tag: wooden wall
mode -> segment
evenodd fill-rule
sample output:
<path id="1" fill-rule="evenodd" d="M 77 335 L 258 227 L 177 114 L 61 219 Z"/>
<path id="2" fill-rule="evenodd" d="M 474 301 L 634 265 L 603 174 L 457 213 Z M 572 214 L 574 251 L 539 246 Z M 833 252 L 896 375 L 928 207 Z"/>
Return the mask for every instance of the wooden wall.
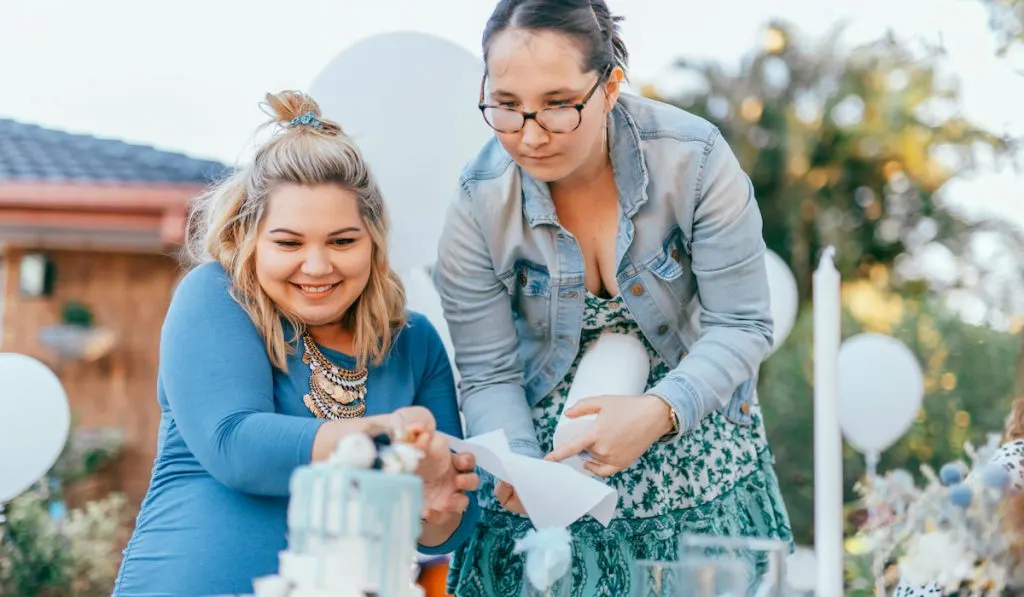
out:
<path id="1" fill-rule="evenodd" d="M 77 424 L 84 428 L 117 427 L 124 432 L 125 443 L 122 457 L 106 475 L 103 488 L 123 490 L 134 503 L 140 502 L 147 490 L 154 455 L 159 421 L 159 409 L 156 402 L 156 381 L 158 361 L 159 333 L 174 286 L 183 271 L 173 258 L 159 255 L 66 251 L 46 251 L 56 266 L 52 297 L 28 298 L 20 296 L 18 286 L 20 250 L 11 248 L 6 251 L 6 284 L 0 285 L 5 291 L 0 351 L 28 354 L 50 365 L 63 382 Z M 118 344 L 108 355 L 94 362 L 62 362 L 36 338 L 40 329 L 60 322 L 61 307 L 68 301 L 79 301 L 91 309 L 96 325 L 112 328 L 118 334 Z"/>

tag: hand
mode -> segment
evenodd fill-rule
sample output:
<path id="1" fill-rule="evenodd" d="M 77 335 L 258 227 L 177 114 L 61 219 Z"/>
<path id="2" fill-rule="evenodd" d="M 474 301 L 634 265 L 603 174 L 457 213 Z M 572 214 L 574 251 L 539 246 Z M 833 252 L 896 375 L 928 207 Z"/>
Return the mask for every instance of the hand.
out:
<path id="1" fill-rule="evenodd" d="M 507 510 L 514 513 L 526 515 L 526 512 L 513 486 L 503 481 L 499 481 L 495 489 L 495 495 L 501 505 Z"/>
<path id="2" fill-rule="evenodd" d="M 420 406 L 411 406 L 397 409 L 390 415 L 396 428 L 403 430 L 418 424 L 420 429 L 430 432 L 436 431 L 436 421 L 432 414 L 427 408 Z"/>
<path id="3" fill-rule="evenodd" d="M 454 454 L 450 451 L 446 437 L 435 432 L 426 432 L 418 435 L 413 445 L 425 453 L 416 472 L 423 480 L 423 497 L 424 501 L 423 518 L 428 522 L 439 523 L 448 515 L 464 512 L 470 502 L 465 492 L 476 490 L 479 486 L 479 478 L 475 471 L 475 458 L 470 454 Z"/>
<path id="4" fill-rule="evenodd" d="M 582 436 L 548 454 L 544 460 L 560 461 L 587 451 L 585 467 L 594 474 L 604 477 L 610 476 L 632 465 L 659 439 L 672 430 L 671 410 L 667 403 L 658 396 L 646 395 L 642 396 L 599 396 L 582 400 L 564 413 L 566 417 L 573 418 L 593 414 L 597 416 Z"/>

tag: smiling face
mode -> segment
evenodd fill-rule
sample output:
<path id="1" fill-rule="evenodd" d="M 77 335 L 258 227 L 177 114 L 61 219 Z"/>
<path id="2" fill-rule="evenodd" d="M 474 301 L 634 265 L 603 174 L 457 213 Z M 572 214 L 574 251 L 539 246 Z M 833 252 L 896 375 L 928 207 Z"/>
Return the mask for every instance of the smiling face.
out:
<path id="1" fill-rule="evenodd" d="M 367 285 L 371 273 L 374 244 L 363 219 L 359 199 L 354 192 L 332 183 L 310 187 L 281 182 L 270 192 L 263 219 L 259 226 L 255 256 L 256 278 L 263 291 L 281 309 L 296 316 L 310 328 L 337 323 L 360 297 Z"/>
<path id="2" fill-rule="evenodd" d="M 488 48 L 488 75 L 484 103 L 529 113 L 549 108 L 570 108 L 583 100 L 596 85 L 600 85 L 582 110 L 579 127 L 568 133 L 551 133 L 532 119 L 527 120 L 521 131 L 510 133 L 495 132 L 498 140 L 515 161 L 534 178 L 546 182 L 557 182 L 591 170 L 606 159 L 605 134 L 606 116 L 617 97 L 622 70 L 615 67 L 605 82 L 595 70 L 583 70 L 584 58 L 573 38 L 562 33 L 544 30 L 536 31 L 511 28 L 496 35 Z"/>

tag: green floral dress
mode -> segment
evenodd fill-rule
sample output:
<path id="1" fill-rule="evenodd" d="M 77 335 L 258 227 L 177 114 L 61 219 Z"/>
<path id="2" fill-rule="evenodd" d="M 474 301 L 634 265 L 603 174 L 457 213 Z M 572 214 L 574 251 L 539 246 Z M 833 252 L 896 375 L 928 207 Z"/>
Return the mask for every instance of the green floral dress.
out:
<path id="1" fill-rule="evenodd" d="M 753 423 L 749 426 L 735 424 L 716 412 L 705 418 L 698 427 L 675 442 L 655 444 L 631 467 L 606 479 L 620 494 L 615 518 L 606 529 L 589 515 L 573 524 L 573 597 L 622 597 L 630 595 L 630 572 L 636 560 L 677 560 L 680 535 L 754 536 L 792 541 L 790 525 L 779 489 L 757 404 L 752 405 Z M 448 591 L 459 597 L 520 597 L 523 572 L 522 556 L 513 553 L 514 542 L 533 527 L 527 518 L 505 511 L 494 497 L 494 479 L 485 473 L 477 496 L 484 511 L 472 535 L 452 557 Z M 581 357 L 587 348 L 603 331 L 631 334 L 644 341 L 651 359 L 649 388 L 670 371 L 646 340 L 621 300 L 599 298 L 587 293 L 580 352 L 566 377 L 532 409 L 542 452 L 551 452 L 554 431 Z"/>

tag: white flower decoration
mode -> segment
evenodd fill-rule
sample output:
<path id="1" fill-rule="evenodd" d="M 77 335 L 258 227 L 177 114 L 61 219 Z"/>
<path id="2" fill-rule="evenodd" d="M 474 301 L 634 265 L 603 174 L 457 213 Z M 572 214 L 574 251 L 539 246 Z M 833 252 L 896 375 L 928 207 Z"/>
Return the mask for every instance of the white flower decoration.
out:
<path id="1" fill-rule="evenodd" d="M 338 443 L 330 459 L 332 462 L 356 468 L 365 469 L 371 468 L 377 456 L 377 449 L 371 438 L 361 433 L 357 433 L 343 437 Z"/>

